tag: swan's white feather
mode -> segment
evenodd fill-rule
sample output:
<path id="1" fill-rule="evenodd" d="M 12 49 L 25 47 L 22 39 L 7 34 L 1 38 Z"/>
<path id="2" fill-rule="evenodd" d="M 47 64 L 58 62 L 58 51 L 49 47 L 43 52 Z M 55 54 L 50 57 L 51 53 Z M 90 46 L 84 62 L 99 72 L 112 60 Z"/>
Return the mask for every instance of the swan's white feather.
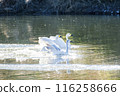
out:
<path id="1" fill-rule="evenodd" d="M 64 49 L 66 49 L 66 44 L 63 39 L 55 36 L 50 36 L 50 38 L 55 44 L 59 46 L 59 48 Z"/>
<path id="2" fill-rule="evenodd" d="M 69 41 L 69 42 L 66 42 L 66 44 L 62 38 L 59 38 L 59 35 L 54 36 L 50 36 L 50 38 L 46 37 L 39 37 L 39 43 L 41 47 L 41 51 L 45 51 L 52 52 L 55 54 L 68 54 L 68 49 L 70 49 L 70 41 L 70 40 L 67 38 L 71 36 L 70 33 L 67 33 L 66 36 L 67 41 Z M 66 52 L 63 52 L 62 49 L 66 50 Z"/>
<path id="3" fill-rule="evenodd" d="M 60 51 L 60 47 L 59 49 L 58 45 L 55 44 L 50 38 L 46 37 L 39 37 L 39 43 L 41 47 L 41 50 L 44 51 L 49 51 L 50 53 L 50 51 L 54 53 L 57 53 L 55 52 Z"/>

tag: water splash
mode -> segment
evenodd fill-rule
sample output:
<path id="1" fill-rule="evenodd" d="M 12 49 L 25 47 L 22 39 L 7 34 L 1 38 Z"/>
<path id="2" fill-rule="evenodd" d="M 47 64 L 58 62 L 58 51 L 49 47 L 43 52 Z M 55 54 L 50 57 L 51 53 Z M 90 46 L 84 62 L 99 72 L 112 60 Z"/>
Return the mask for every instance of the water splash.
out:
<path id="1" fill-rule="evenodd" d="M 67 70 L 72 70 L 76 71 L 81 70 L 107 70 L 105 71 L 110 70 L 120 70 L 120 65 L 93 65 L 79 64 L 0 64 L 0 69 L 13 70 L 26 70 L 41 71 L 52 71 Z"/>
<path id="2" fill-rule="evenodd" d="M 66 55 L 54 55 L 54 54 L 50 52 L 40 51 L 40 47 L 41 49 L 40 45 L 36 44 L 0 44 L 0 60 L 9 59 L 15 59 L 17 63 L 19 60 L 20 62 L 25 61 L 29 59 L 30 59 L 34 60 L 39 59 L 39 64 L 52 64 L 50 63 L 54 64 L 62 62 L 65 62 L 67 58 L 68 59 L 72 59 L 71 60 L 76 58 L 80 58 L 83 56 L 75 54 L 78 52 L 76 50 L 72 50 L 71 49 L 70 54 Z M 74 45 L 73 46 L 74 49 L 79 47 Z"/>
<path id="3" fill-rule="evenodd" d="M 16 62 L 20 61 L 19 62 L 25 61 L 29 59 L 36 60 L 40 61 L 39 62 L 38 64 L 33 64 L 35 63 L 29 64 L 24 63 L 22 64 L 13 64 L 15 63 L 10 64 L 6 63 L 7 64 L 0 64 L 0 69 L 13 70 L 26 70 L 43 71 L 48 71 L 65 70 L 97 70 L 120 70 L 120 65 L 106 65 L 108 64 L 100 65 L 98 63 L 98 65 L 78 64 L 69 64 L 69 61 L 72 60 L 79 58 L 79 59 L 81 58 L 82 60 L 83 56 L 79 54 L 76 54 L 81 50 L 76 50 L 77 48 L 84 47 L 88 47 L 86 46 L 82 46 L 74 45 L 70 46 L 75 50 L 70 50 L 70 51 L 69 55 L 55 55 L 51 53 L 45 52 L 41 52 L 40 50 L 40 46 L 37 44 L 0 44 L 0 60 L 9 59 L 13 58 L 17 61 Z"/>

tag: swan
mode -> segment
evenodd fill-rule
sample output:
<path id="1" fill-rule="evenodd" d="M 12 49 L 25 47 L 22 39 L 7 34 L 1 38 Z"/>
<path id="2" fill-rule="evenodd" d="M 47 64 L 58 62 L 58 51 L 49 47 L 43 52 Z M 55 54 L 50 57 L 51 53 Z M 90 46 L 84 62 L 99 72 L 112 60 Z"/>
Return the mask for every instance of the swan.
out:
<path id="1" fill-rule="evenodd" d="M 55 54 L 68 54 L 68 51 L 70 48 L 69 49 L 70 45 L 70 40 L 68 38 L 73 35 L 69 34 L 71 33 L 67 33 L 66 36 L 66 45 L 62 38 L 59 38 L 59 35 L 54 36 L 56 37 L 52 36 L 50 38 L 46 37 L 41 37 L 37 38 L 39 39 L 39 44 L 40 44 L 42 48 L 41 47 L 41 51 L 45 51 L 52 52 Z M 64 53 L 62 50 L 62 49 L 66 50 Z"/>
<path id="2" fill-rule="evenodd" d="M 68 54 L 68 50 L 69 50 L 71 45 L 70 44 L 70 40 L 68 39 L 70 36 L 74 36 L 72 34 L 68 33 L 66 35 L 66 54 Z"/>
<path id="3" fill-rule="evenodd" d="M 62 36 L 61 35 L 57 35 L 55 36 L 50 36 L 50 39 L 53 40 L 54 43 L 59 46 L 60 49 L 65 49 L 66 48 L 66 44 L 62 38 Z"/>

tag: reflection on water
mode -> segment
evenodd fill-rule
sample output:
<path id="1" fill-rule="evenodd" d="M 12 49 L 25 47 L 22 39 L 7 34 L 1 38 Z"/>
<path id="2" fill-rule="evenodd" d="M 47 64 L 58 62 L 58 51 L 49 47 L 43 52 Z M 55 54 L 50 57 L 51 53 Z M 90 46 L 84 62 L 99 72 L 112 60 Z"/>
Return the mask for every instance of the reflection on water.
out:
<path id="1" fill-rule="evenodd" d="M 120 41 L 120 32 L 119 28 L 120 22 L 120 18 L 112 16 L 20 16 L 14 17 L 16 16 L 10 17 L 0 17 L 0 73 L 0 78 L 3 79 L 120 79 L 120 47 L 119 49 Z M 39 49 L 40 47 L 38 44 L 38 37 L 49 36 L 58 34 L 62 35 L 65 41 L 65 35 L 67 32 L 74 34 L 74 37 L 69 37 L 73 42 L 68 56 L 65 55 L 57 56 L 50 53 L 41 52 Z"/>

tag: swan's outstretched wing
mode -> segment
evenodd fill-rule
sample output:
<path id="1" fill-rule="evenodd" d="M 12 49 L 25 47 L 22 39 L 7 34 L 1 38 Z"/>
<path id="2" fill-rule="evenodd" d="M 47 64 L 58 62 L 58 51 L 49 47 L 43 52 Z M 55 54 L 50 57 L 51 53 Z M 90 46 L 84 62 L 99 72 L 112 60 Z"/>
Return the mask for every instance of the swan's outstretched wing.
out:
<path id="1" fill-rule="evenodd" d="M 55 40 L 56 38 L 56 36 L 51 36 L 49 37 L 51 40 Z"/>
<path id="2" fill-rule="evenodd" d="M 62 38 L 58 38 L 58 40 L 54 41 L 57 43 L 55 44 L 59 44 L 57 45 L 62 49 L 66 49 L 66 44 Z"/>
<path id="3" fill-rule="evenodd" d="M 60 51 L 60 49 L 50 38 L 44 37 L 39 37 L 39 43 L 41 47 L 42 45 L 42 50 L 45 50 L 53 52 L 58 51 Z"/>
<path id="4" fill-rule="evenodd" d="M 43 46 L 47 45 L 51 45 L 52 43 L 52 41 L 47 37 L 39 37 L 38 40 L 39 38 L 39 44 L 41 45 L 45 45 Z"/>
<path id="5" fill-rule="evenodd" d="M 66 44 L 63 39 L 59 37 L 60 38 L 56 38 L 56 36 L 50 36 L 50 39 L 58 46 L 60 47 L 58 48 L 65 49 L 66 48 Z"/>

